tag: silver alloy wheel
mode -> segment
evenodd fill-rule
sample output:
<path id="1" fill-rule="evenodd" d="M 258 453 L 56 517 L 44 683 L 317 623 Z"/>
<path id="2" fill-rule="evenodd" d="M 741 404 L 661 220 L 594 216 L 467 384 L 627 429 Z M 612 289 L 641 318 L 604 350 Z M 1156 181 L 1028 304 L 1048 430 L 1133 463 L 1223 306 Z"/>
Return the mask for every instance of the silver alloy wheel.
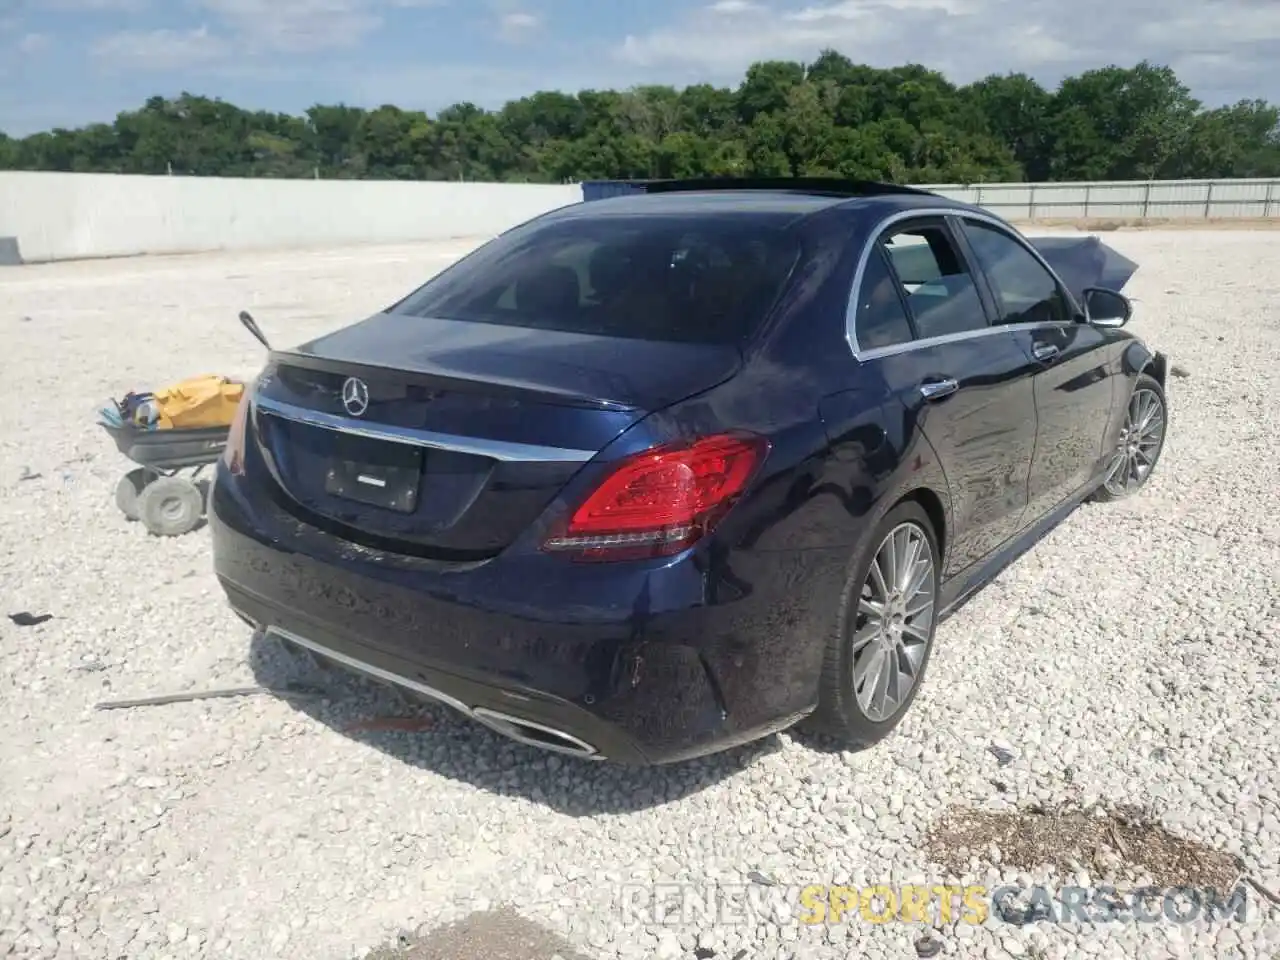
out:
<path id="1" fill-rule="evenodd" d="M 1104 482 L 1107 492 L 1116 497 L 1131 493 L 1145 483 L 1155 463 L 1163 442 L 1166 424 L 1164 402 L 1156 391 L 1143 387 L 1134 391 L 1129 402 L 1124 425 Z"/>
<path id="2" fill-rule="evenodd" d="M 893 716 L 910 693 L 920 675 L 931 638 L 937 581 L 932 552 L 925 531 L 915 522 L 903 522 L 890 531 L 874 554 L 862 589 L 852 641 L 853 690 L 862 713 L 873 722 L 881 722 Z"/>

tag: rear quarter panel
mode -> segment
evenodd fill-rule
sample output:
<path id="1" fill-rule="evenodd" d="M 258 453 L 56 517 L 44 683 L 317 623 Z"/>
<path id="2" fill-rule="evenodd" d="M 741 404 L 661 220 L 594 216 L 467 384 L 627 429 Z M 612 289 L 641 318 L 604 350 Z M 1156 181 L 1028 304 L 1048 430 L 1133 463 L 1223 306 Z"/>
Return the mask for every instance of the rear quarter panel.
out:
<path id="1" fill-rule="evenodd" d="M 730 704 L 764 717 L 814 705 L 827 639 L 835 628 L 840 599 L 855 556 L 877 522 L 898 498 L 921 486 L 932 489 L 948 504 L 946 480 L 934 452 L 901 405 L 856 362 L 845 338 L 845 314 L 858 247 L 850 232 L 857 220 L 833 217 L 815 225 L 806 240 L 807 256 L 761 337 L 744 348 L 744 369 L 728 382 L 648 417 L 634 429 L 655 440 L 737 429 L 768 435 L 772 445 L 762 474 L 700 552 L 706 604 L 723 606 L 708 622 L 713 632 L 698 641 Z"/>
<path id="2" fill-rule="evenodd" d="M 769 436 L 771 444 L 764 467 L 751 489 L 694 555 L 702 575 L 703 604 L 711 609 L 702 634 L 690 640 L 702 652 L 739 724 L 750 727 L 782 715 L 803 712 L 814 705 L 825 639 L 830 634 L 853 533 L 853 521 L 836 491 L 827 481 L 829 444 L 803 373 L 756 363 L 731 382 L 646 419 L 645 432 L 656 439 L 740 429 Z"/>
<path id="3" fill-rule="evenodd" d="M 707 620 L 715 632 L 701 639 L 702 648 L 727 697 L 748 722 L 812 707 L 815 702 L 826 642 L 835 629 L 840 600 L 854 560 L 877 523 L 899 498 L 923 487 L 935 491 L 944 505 L 949 505 L 946 478 L 931 447 L 899 403 L 872 384 L 817 398 L 806 372 L 752 366 L 739 379 L 654 418 L 665 423 L 661 431 L 699 432 L 733 426 L 766 434 L 773 440 L 765 469 L 750 493 L 723 522 L 703 556 L 706 604 L 723 606 L 720 614 Z"/>
<path id="4" fill-rule="evenodd" d="M 944 529 L 937 532 L 941 541 L 952 526 L 952 505 L 947 477 L 939 458 L 910 412 L 899 399 L 882 387 L 870 385 L 827 396 L 820 404 L 820 413 L 830 446 L 826 462 L 826 486 L 837 493 L 848 516 L 832 528 L 832 534 L 854 554 L 863 544 L 864 540 L 890 509 L 905 497 L 925 490 L 937 497 L 942 509 Z"/>

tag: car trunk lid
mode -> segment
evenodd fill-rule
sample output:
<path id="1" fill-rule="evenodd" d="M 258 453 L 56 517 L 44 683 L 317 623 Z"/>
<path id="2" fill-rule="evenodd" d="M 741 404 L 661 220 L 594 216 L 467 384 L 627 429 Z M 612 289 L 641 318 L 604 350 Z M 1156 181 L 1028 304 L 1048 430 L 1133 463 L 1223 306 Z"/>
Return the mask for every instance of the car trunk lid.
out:
<path id="1" fill-rule="evenodd" d="M 644 415 L 719 384 L 737 372 L 742 358 L 735 346 L 649 341 L 391 314 L 382 314 L 293 350 L 274 354 L 256 392 L 253 429 L 261 453 L 286 506 L 350 539 L 419 554 L 470 561 L 494 555 L 531 525 L 574 474 L 604 446 Z"/>

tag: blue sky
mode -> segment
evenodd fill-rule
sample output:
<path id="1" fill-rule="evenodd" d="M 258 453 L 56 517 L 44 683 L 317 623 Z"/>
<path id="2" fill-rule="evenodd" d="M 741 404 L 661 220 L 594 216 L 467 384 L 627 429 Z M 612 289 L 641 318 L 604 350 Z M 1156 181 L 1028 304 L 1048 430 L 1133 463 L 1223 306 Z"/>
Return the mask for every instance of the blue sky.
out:
<path id="1" fill-rule="evenodd" d="M 1280 0 L 633 0 L 0 0 L 0 128 L 15 136 L 55 126 L 108 120 L 155 94 L 174 95 L 184 90 L 228 99 L 242 106 L 298 112 L 313 103 L 390 104 L 432 110 L 464 99 L 491 107 L 538 89 L 622 88 L 639 83 L 736 82 L 747 64 L 763 58 L 809 59 L 827 45 L 877 67 L 920 61 L 962 83 L 992 72 L 1027 71 L 1049 85 L 1078 70 L 1113 62 L 1130 65 L 1144 58 L 1174 66 L 1196 95 L 1212 105 L 1253 96 L 1280 102 Z"/>

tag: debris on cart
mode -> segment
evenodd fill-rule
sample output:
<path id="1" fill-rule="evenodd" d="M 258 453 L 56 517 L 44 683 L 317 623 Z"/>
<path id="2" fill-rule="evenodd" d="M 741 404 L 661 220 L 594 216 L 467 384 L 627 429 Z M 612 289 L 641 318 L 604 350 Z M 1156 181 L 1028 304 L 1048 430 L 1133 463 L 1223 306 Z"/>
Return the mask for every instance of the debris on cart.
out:
<path id="1" fill-rule="evenodd" d="M 99 421 L 124 456 L 139 466 L 121 478 L 116 490 L 116 505 L 129 520 L 140 520 L 151 534 L 176 537 L 198 527 L 206 512 L 205 489 L 198 481 L 200 473 L 222 455 L 235 414 L 245 390 L 244 382 L 213 374 L 194 377 L 153 392 L 131 392 L 100 410 Z"/>
<path id="2" fill-rule="evenodd" d="M 194 377 L 153 392 L 130 392 L 100 409 L 99 424 L 110 434 L 122 454 L 139 466 L 121 478 L 116 490 L 116 504 L 128 520 L 140 520 L 152 535 L 178 536 L 196 528 L 205 517 L 207 485 L 197 482 L 201 472 L 221 458 L 246 387 L 245 382 L 213 374 Z M 241 310 L 237 319 L 261 345 L 271 350 L 267 338 L 251 314 Z"/>
<path id="3" fill-rule="evenodd" d="M 183 430 L 217 428 L 229 428 L 245 388 L 244 382 L 210 374 L 191 378 L 157 391 L 148 393 L 127 393 L 122 400 L 112 402 L 115 409 L 104 408 L 101 414 L 115 425 L 128 424 L 138 430 Z"/>

